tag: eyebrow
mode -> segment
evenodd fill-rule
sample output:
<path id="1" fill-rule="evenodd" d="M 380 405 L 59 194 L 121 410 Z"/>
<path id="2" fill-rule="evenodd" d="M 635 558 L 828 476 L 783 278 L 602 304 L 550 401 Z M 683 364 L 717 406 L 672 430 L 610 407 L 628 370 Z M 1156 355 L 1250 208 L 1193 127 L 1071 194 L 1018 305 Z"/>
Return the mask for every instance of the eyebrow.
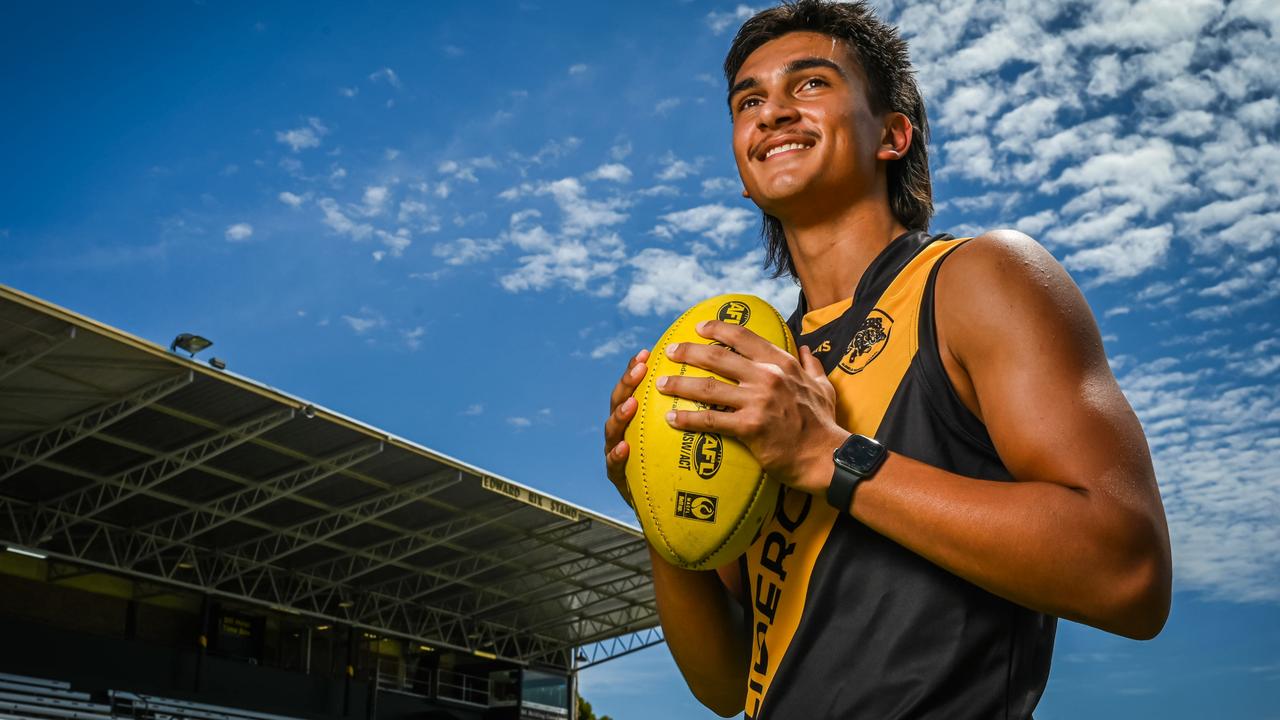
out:
<path id="1" fill-rule="evenodd" d="M 817 57 L 807 57 L 794 60 L 786 64 L 782 71 L 784 75 L 788 75 L 805 70 L 815 68 L 826 68 L 834 71 L 843 79 L 847 80 L 848 78 L 844 70 L 836 63 L 828 59 Z M 734 84 L 727 95 L 730 100 L 737 94 L 746 90 L 758 87 L 761 83 L 754 77 L 748 77 Z"/>

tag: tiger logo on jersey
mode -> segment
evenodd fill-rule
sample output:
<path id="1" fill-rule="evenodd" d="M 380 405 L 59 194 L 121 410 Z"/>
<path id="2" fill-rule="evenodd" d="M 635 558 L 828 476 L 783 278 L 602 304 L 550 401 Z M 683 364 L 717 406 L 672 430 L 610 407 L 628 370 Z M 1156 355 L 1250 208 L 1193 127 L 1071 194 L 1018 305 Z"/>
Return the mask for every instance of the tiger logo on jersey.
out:
<path id="1" fill-rule="evenodd" d="M 840 369 L 849 374 L 857 374 L 867 367 L 883 350 L 889 340 L 893 319 L 882 310 L 872 309 L 849 343 L 846 353 L 839 364 Z"/>

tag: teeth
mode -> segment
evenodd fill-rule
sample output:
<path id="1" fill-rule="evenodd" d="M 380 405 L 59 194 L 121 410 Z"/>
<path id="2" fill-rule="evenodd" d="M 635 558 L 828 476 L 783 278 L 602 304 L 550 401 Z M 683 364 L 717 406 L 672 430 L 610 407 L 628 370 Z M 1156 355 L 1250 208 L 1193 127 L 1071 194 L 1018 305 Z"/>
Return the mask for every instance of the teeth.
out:
<path id="1" fill-rule="evenodd" d="M 791 143 L 775 147 L 769 150 L 766 155 L 766 159 L 780 152 L 799 149 L 807 149 L 813 146 L 799 143 Z"/>

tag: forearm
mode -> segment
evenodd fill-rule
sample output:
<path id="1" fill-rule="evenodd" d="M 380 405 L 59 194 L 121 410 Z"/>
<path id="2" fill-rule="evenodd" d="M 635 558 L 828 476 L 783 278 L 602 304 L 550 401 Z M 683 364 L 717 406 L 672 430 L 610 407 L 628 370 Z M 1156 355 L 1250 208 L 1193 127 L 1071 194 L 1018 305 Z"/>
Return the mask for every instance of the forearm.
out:
<path id="1" fill-rule="evenodd" d="M 657 606 L 667 645 L 692 692 L 706 706 L 725 717 L 741 713 L 745 702 L 746 672 L 750 662 L 749 645 L 742 622 L 743 611 L 729 595 L 714 571 L 691 571 L 672 566 L 650 547 L 650 552 Z"/>
<path id="2" fill-rule="evenodd" d="M 1004 482 L 977 480 L 954 474 L 893 453 L 874 477 L 858 486 L 850 509 L 854 517 L 871 528 L 956 575 L 1020 605 L 1127 636 L 1144 638 L 1154 636 L 1163 624 L 1168 608 L 1167 539 L 1147 516 L 1112 499 L 1051 482 Z"/>

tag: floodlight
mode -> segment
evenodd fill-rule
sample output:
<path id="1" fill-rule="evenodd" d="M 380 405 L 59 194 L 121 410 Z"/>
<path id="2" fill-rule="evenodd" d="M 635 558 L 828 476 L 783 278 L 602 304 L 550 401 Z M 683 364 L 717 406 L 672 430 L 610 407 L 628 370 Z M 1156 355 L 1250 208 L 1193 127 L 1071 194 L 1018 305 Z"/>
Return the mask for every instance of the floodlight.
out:
<path id="1" fill-rule="evenodd" d="M 181 333 L 171 343 L 170 350 L 181 349 L 189 353 L 191 357 L 205 349 L 211 346 L 213 342 L 201 336 L 188 333 Z"/>
<path id="2" fill-rule="evenodd" d="M 587 655 L 583 651 L 579 650 L 575 657 L 575 659 L 578 663 L 582 663 L 587 661 L 588 659 Z"/>
<path id="3" fill-rule="evenodd" d="M 208 362 L 208 364 L 216 369 L 221 370 L 225 370 L 226 366 L 226 362 L 222 359 L 217 357 L 212 357 Z"/>

